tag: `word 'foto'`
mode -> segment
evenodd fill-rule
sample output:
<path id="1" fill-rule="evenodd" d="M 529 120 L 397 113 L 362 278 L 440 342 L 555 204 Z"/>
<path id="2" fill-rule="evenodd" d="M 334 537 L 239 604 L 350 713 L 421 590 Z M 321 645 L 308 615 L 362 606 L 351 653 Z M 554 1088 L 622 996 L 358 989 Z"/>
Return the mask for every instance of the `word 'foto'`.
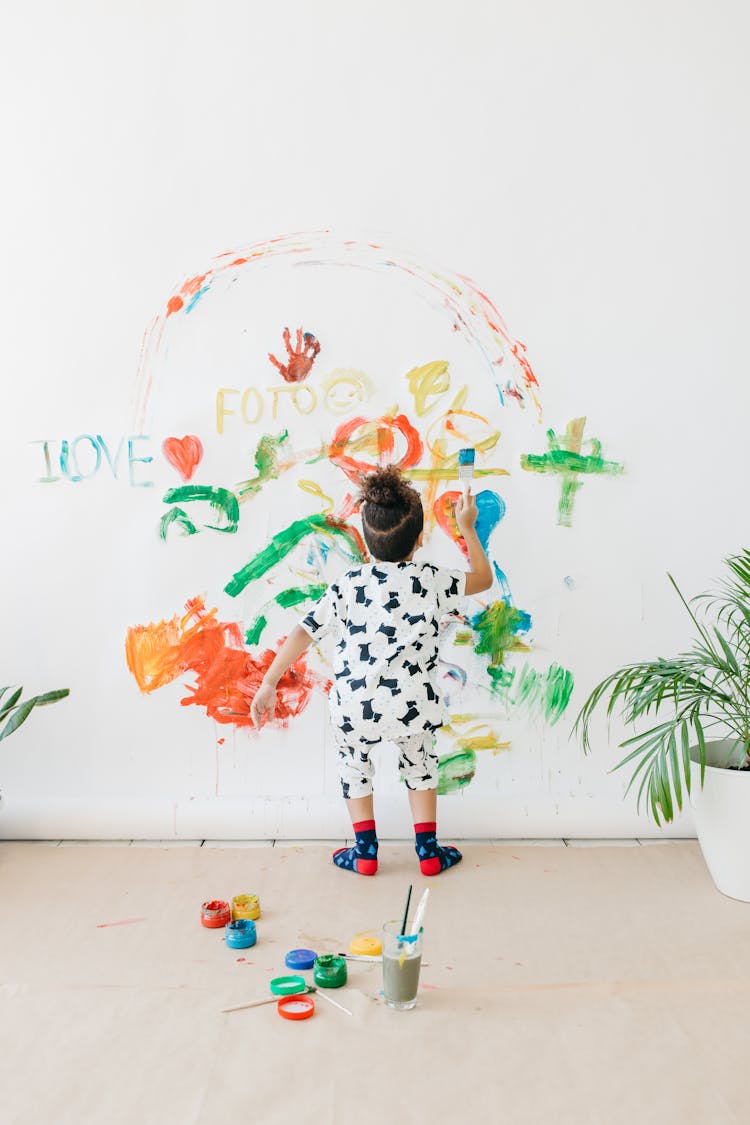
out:
<path id="1" fill-rule="evenodd" d="M 217 388 L 215 400 L 216 433 L 224 434 L 226 418 L 247 425 L 255 425 L 267 416 L 272 420 L 295 415 L 309 415 L 320 408 L 334 415 L 345 415 L 357 404 L 369 398 L 372 392 L 372 384 L 365 374 L 350 368 L 333 372 L 323 379 L 318 389 L 308 383 L 262 388 L 248 386 L 243 389 L 224 387 Z"/>

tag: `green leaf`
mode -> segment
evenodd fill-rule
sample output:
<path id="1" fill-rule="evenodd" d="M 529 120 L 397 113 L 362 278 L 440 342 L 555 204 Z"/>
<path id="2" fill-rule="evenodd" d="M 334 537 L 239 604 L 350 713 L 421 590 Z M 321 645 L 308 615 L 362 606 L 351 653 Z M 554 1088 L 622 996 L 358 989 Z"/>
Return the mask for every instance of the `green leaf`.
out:
<path id="1" fill-rule="evenodd" d="M 671 782 L 678 809 L 682 812 L 682 790 L 680 772 L 680 761 L 678 757 L 676 736 L 674 728 L 670 734 L 669 743 L 669 751 L 671 770 Z"/>
<path id="2" fill-rule="evenodd" d="M 689 736 L 687 723 L 683 721 L 681 731 L 682 757 L 684 774 L 687 792 L 689 797 L 691 791 L 691 763 L 689 749 Z"/>
<path id="3" fill-rule="evenodd" d="M 67 697 L 70 693 L 70 689 L 59 689 L 38 695 L 34 697 L 37 706 L 47 705 Z"/>
<path id="4" fill-rule="evenodd" d="M 706 759 L 706 751 L 704 733 L 700 721 L 694 723 L 698 739 L 698 743 L 701 773 L 700 776 L 701 787 L 703 787 L 705 775 Z"/>
<path id="5" fill-rule="evenodd" d="M 4 728 L 0 733 L 0 741 L 7 737 L 21 726 L 35 706 L 35 700 L 31 699 L 19 705 L 9 719 Z"/>
<path id="6" fill-rule="evenodd" d="M 0 719 L 2 719 L 17 703 L 21 696 L 23 688 L 21 687 L 14 692 L 0 709 Z"/>

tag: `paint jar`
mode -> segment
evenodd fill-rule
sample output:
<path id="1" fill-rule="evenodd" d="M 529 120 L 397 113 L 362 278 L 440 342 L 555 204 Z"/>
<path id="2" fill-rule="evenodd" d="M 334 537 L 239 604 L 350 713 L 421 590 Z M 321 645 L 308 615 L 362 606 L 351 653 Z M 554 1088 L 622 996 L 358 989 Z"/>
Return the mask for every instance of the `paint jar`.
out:
<path id="1" fill-rule="evenodd" d="M 231 920 L 226 926 L 225 931 L 225 939 L 227 946 L 237 949 L 248 948 L 255 945 L 257 937 L 255 924 L 253 920 L 246 919 Z"/>
<path id="2" fill-rule="evenodd" d="M 223 900 L 211 900 L 202 904 L 201 911 L 201 921 L 202 925 L 208 928 L 221 928 L 227 925 L 231 919 L 231 913 L 229 903 Z"/>
<path id="3" fill-rule="evenodd" d="M 347 983 L 347 968 L 345 959 L 341 956 L 330 954 L 324 954 L 317 956 L 314 963 L 313 976 L 315 984 L 323 988 L 338 988 Z"/>
<path id="4" fill-rule="evenodd" d="M 382 932 L 383 989 L 386 1006 L 398 1010 L 406 1010 L 416 1007 L 422 952 L 423 929 L 414 935 L 410 934 L 412 923 L 407 921 L 405 933 L 401 934 L 401 921 L 390 921 L 384 925 Z"/>
<path id="5" fill-rule="evenodd" d="M 242 919 L 257 920 L 260 916 L 261 912 L 259 899 L 257 895 L 251 894 L 241 894 L 233 897 L 231 901 L 231 912 L 233 920 Z"/>

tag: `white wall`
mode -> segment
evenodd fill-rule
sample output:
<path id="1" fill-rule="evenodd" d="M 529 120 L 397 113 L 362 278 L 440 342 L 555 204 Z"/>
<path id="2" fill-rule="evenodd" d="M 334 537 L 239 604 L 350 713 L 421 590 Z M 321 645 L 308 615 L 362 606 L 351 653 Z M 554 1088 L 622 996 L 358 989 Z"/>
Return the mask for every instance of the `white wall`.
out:
<path id="1" fill-rule="evenodd" d="M 653 829 L 622 797 L 624 778 L 611 774 L 618 726 L 589 759 L 569 737 L 570 720 L 596 680 L 622 662 L 677 650 L 689 641 L 689 625 L 666 581 L 668 568 L 692 594 L 717 577 L 722 556 L 748 543 L 745 341 L 748 169 L 745 122 L 750 83 L 744 57 L 749 17 L 741 3 L 597 2 L 343 4 L 52 3 L 47 0 L 6 13 L 0 86 L 9 117 L 1 191 L 4 408 L 0 417 L 4 523 L 1 682 L 21 682 L 29 692 L 69 685 L 70 699 L 38 713 L 0 749 L 1 836 L 343 836 L 345 825 L 321 696 L 287 729 L 262 737 L 213 723 L 198 707 L 180 707 L 190 675 L 147 696 L 140 692 L 124 661 L 127 628 L 170 617 L 200 591 L 230 619 L 220 583 L 293 517 L 314 509 L 291 474 L 246 507 L 236 538 L 208 533 L 161 543 L 156 532 L 165 489 L 180 483 L 158 453 L 164 436 L 197 433 L 206 446 L 205 483 L 243 479 L 232 467 L 242 458 L 250 471 L 258 431 L 216 435 L 212 412 L 216 388 L 274 379 L 266 359 L 284 323 L 310 325 L 324 344 L 311 381 L 338 366 L 362 367 L 377 381 L 373 406 L 412 409 L 402 376 L 414 364 L 445 357 L 501 432 L 497 463 L 507 463 L 507 515 L 491 542 L 518 604 L 533 615 L 533 659 L 541 669 L 556 661 L 573 671 L 576 687 L 567 715 L 555 726 L 521 713 L 496 721 L 513 739 L 509 753 L 480 755 L 473 784 L 441 801 L 441 822 L 454 835 L 646 835 Z M 524 344 L 540 382 L 543 419 L 492 399 L 489 375 L 469 341 L 452 339 L 446 318 L 407 277 L 331 266 L 243 270 L 235 285 L 216 285 L 167 337 L 153 364 L 154 388 L 135 455 L 154 454 L 152 465 L 136 464 L 133 487 L 125 464 L 84 481 L 42 484 L 41 441 L 101 433 L 110 447 L 139 430 L 137 380 L 143 337 L 183 281 L 204 271 L 218 253 L 291 232 L 329 229 L 338 240 L 383 241 L 416 261 L 473 278 Z M 585 480 L 569 529 L 556 524 L 559 483 L 520 471 L 520 452 L 545 452 L 545 433 L 581 416 L 625 475 Z M 384 761 L 379 773 L 381 835 L 407 835 L 406 802 Z M 297 445 L 329 433 L 334 420 L 318 414 L 291 434 Z M 460 557 L 435 535 L 436 554 L 457 566 Z M 235 619 L 248 621 L 256 602 L 246 599 Z M 689 813 L 672 830 L 691 834 Z M 343 494 L 342 478 L 320 477 Z"/>

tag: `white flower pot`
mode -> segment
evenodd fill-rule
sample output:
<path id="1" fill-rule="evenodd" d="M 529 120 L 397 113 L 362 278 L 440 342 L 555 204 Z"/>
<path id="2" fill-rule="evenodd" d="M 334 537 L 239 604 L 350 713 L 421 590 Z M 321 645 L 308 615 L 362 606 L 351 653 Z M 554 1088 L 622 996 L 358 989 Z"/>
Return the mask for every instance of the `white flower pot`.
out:
<path id="1" fill-rule="evenodd" d="M 697 746 L 691 748 L 691 801 L 698 838 L 705 861 L 718 890 L 729 897 L 750 903 L 750 772 L 726 768 L 727 763 L 738 761 L 737 745 L 736 741 L 707 741 L 706 746 L 706 766 L 703 789 L 700 784 L 700 760 Z"/>

